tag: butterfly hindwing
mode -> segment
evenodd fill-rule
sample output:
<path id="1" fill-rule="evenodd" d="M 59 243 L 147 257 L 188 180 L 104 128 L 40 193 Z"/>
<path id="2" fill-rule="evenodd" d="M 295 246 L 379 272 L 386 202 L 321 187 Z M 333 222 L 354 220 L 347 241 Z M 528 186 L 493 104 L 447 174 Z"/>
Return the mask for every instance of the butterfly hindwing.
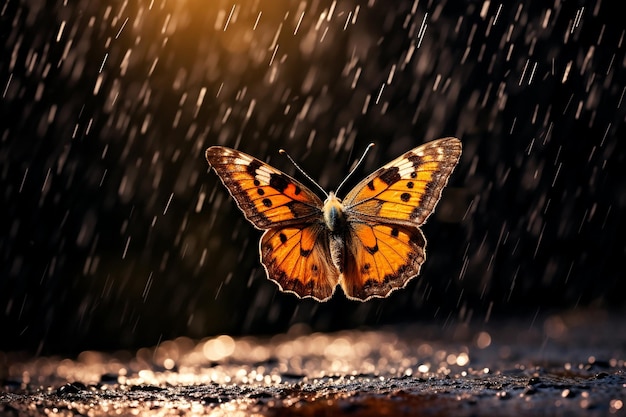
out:
<path id="1" fill-rule="evenodd" d="M 410 279 L 418 275 L 421 266 L 425 259 L 425 239 L 420 229 L 414 226 L 407 226 L 381 223 L 377 224 L 354 223 L 351 227 L 346 237 L 346 248 L 347 252 L 341 285 L 347 297 L 364 301 L 372 297 L 386 297 L 395 289 L 404 288 Z"/>
<path id="2" fill-rule="evenodd" d="M 206 150 L 206 159 L 229 191 L 248 220 L 259 229 L 267 229 L 273 226 L 314 221 L 321 216 L 320 211 L 322 203 L 318 196 L 296 180 L 265 163 L 251 156 L 236 150 L 219 146 L 213 146 Z"/>
<path id="3" fill-rule="evenodd" d="M 261 259 L 269 278 L 277 283 L 282 291 L 292 292 L 301 297 L 311 297 L 323 302 L 331 297 L 336 287 L 339 277 L 339 272 L 332 262 L 328 246 L 328 235 L 324 225 L 319 223 L 308 225 L 297 225 L 267 230 L 262 236 L 260 244 Z"/>
<path id="4" fill-rule="evenodd" d="M 442 190 L 446 184 L 461 155 L 461 142 L 455 138 L 445 138 L 426 143 L 408 152 L 379 169 L 359 183 L 343 200 L 346 210 L 356 216 L 364 216 L 394 223 L 421 226 L 432 212 L 441 195 Z"/>

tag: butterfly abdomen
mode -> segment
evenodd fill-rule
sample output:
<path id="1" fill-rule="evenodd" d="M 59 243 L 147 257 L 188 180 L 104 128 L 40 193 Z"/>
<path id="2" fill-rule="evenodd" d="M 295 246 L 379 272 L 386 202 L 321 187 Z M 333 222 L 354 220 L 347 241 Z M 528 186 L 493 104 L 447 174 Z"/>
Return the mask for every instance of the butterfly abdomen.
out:
<path id="1" fill-rule="evenodd" d="M 330 192 L 328 197 L 323 206 L 323 215 L 326 226 L 328 230 L 329 244 L 329 248 L 332 262 L 341 274 L 345 269 L 345 238 L 349 224 L 346 218 L 345 208 L 340 199 L 337 198 L 333 192 Z"/>

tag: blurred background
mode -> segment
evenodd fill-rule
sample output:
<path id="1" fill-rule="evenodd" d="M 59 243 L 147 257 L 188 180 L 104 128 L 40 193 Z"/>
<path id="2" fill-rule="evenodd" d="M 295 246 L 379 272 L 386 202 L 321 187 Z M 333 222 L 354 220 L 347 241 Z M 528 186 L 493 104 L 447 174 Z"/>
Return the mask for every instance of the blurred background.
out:
<path id="1" fill-rule="evenodd" d="M 530 1 L 498 2 L 384 1 L 266 0 L 245 1 L 147 0 L 124 2 L 1 0 L 0 15 L 0 350 L 25 350 L 37 354 L 74 353 L 84 349 L 115 349 L 151 346 L 178 336 L 273 334 L 301 323 L 316 331 L 421 321 L 440 325 L 501 317 L 532 317 L 550 311 L 570 309 L 620 310 L 626 307 L 625 251 L 626 27 L 608 1 Z M 419 277 L 389 297 L 363 303 L 346 300 L 341 291 L 324 304 L 280 292 L 266 277 L 257 255 L 260 232 L 248 224 L 203 158 L 205 148 L 216 144 L 237 147 L 293 175 L 294 167 L 277 152 L 282 147 L 328 191 L 336 187 L 370 141 L 377 143 L 351 183 L 418 144 L 445 136 L 458 136 L 465 150 L 436 211 L 423 228 L 428 241 L 426 262 Z"/>

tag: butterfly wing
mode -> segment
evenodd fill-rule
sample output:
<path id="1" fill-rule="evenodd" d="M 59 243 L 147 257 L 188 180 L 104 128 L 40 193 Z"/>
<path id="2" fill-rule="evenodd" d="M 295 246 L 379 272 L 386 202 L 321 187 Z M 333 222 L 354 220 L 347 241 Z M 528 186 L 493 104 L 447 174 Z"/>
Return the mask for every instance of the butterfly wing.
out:
<path id="1" fill-rule="evenodd" d="M 316 195 L 298 181 L 265 163 L 251 156 L 236 150 L 219 146 L 214 146 L 207 149 L 205 154 L 207 160 L 228 190 L 247 219 L 256 227 L 260 229 L 267 229 L 275 226 L 311 222 L 322 218 L 321 212 L 322 202 Z"/>
<path id="2" fill-rule="evenodd" d="M 347 252 L 341 285 L 347 297 L 364 301 L 373 297 L 386 297 L 394 290 L 405 287 L 409 280 L 418 275 L 421 266 L 425 259 L 425 239 L 420 229 L 414 226 L 405 226 L 380 223 L 376 224 L 354 223 L 347 235 L 346 248 Z"/>
<path id="3" fill-rule="evenodd" d="M 379 221 L 386 220 L 392 223 L 418 226 L 424 223 L 434 209 L 449 178 L 461 155 L 461 143 L 458 139 L 450 137 L 426 143 L 408 152 L 382 167 L 363 180 L 344 198 L 343 203 L 347 211 L 354 217 Z"/>
<path id="4" fill-rule="evenodd" d="M 339 279 L 339 272 L 332 262 L 328 246 L 328 232 L 322 222 L 306 225 L 296 225 L 268 230 L 264 233 L 260 243 L 260 249 L 262 262 L 270 279 L 277 283 L 282 291 L 294 293 L 300 297 L 311 297 L 319 301 L 324 301 L 331 297 L 334 292 Z"/>
<path id="5" fill-rule="evenodd" d="M 267 229 L 260 241 L 261 261 L 267 273 L 268 278 L 278 284 L 282 291 L 294 293 L 301 297 L 311 297 L 320 301 L 324 301 L 332 296 L 338 282 L 339 272 L 332 262 L 328 246 L 328 232 L 323 224 L 321 200 L 306 187 L 296 180 L 251 156 L 233 149 L 216 146 L 206 150 L 206 158 L 234 199 L 248 220 L 260 229 Z"/>
<path id="6" fill-rule="evenodd" d="M 449 178 L 461 155 L 461 142 L 455 138 L 445 138 L 427 143 L 408 152 L 384 166 L 359 183 L 343 200 L 349 225 L 345 244 L 346 256 L 341 284 L 347 297 L 364 300 L 374 297 L 385 297 L 395 289 L 402 288 L 418 273 L 425 259 L 426 240 L 418 226 L 424 223 L 434 209 Z"/>

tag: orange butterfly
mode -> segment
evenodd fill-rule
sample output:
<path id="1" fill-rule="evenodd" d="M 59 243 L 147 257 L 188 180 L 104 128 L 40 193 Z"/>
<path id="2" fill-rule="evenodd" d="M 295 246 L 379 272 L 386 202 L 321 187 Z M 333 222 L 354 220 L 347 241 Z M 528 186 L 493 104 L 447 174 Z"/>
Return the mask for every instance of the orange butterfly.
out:
<path id="1" fill-rule="evenodd" d="M 418 273 L 425 259 L 426 239 L 419 228 L 432 212 L 461 154 L 462 146 L 458 139 L 450 137 L 429 142 L 408 152 L 374 172 L 363 180 L 341 200 L 332 192 L 328 193 L 324 202 L 308 188 L 293 178 L 254 157 L 230 148 L 215 146 L 206 149 L 206 158 L 247 218 L 256 228 L 265 230 L 260 242 L 260 255 L 269 279 L 275 282 L 282 291 L 295 293 L 298 297 L 311 297 L 319 301 L 330 299 L 339 284 L 348 298 L 364 301 L 374 297 L 387 297 L 394 289 L 403 288 Z"/>

